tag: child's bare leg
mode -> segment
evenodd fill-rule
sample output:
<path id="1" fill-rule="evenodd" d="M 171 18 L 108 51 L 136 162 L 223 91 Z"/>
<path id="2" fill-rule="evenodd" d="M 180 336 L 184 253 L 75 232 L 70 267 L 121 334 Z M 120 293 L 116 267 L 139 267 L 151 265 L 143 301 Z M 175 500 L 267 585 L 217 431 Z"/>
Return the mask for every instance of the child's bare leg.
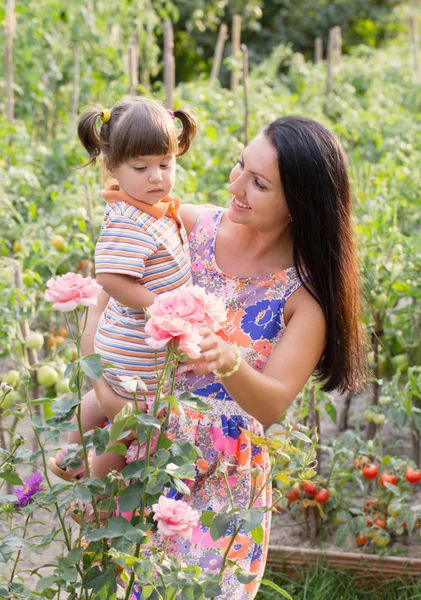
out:
<path id="1" fill-rule="evenodd" d="M 92 459 L 91 470 L 91 476 L 96 477 L 102 480 L 107 476 L 109 472 L 113 470 L 121 472 L 126 465 L 126 461 L 125 456 L 120 455 L 115 452 L 104 452 L 103 454 L 99 455 L 94 454 Z"/>
<path id="2" fill-rule="evenodd" d="M 101 426 L 106 423 L 108 419 L 99 407 L 95 391 L 91 390 L 83 396 L 81 406 L 81 419 L 82 429 L 84 433 Z M 81 444 L 81 440 L 79 430 L 70 431 L 68 435 L 68 443 L 71 444 L 75 443 L 77 444 Z M 71 421 L 77 425 L 77 419 L 75 415 Z"/>

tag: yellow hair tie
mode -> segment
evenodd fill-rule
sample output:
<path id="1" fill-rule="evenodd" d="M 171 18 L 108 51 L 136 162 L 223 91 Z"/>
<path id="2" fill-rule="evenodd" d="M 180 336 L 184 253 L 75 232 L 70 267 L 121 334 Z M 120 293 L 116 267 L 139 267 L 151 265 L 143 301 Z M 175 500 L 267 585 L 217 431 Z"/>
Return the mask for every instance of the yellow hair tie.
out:
<path id="1" fill-rule="evenodd" d="M 106 123 L 110 120 L 111 116 L 111 114 L 110 110 L 104 108 L 100 114 L 100 118 L 101 120 L 104 124 Z"/>

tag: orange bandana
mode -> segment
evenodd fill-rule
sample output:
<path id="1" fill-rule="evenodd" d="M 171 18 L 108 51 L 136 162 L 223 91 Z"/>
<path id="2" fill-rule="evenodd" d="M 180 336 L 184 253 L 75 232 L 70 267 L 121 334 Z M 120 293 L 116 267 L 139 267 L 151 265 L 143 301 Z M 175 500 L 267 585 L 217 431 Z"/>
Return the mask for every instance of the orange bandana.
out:
<path id="1" fill-rule="evenodd" d="M 137 200 L 125 192 L 121 191 L 120 190 L 118 185 L 113 185 L 101 191 L 103 197 L 108 203 L 125 202 L 139 209 L 143 212 L 157 219 L 167 216 L 174 219 L 180 229 L 183 225 L 179 216 L 178 211 L 180 204 L 180 199 L 178 198 L 167 196 L 157 203 L 153 205 Z"/>

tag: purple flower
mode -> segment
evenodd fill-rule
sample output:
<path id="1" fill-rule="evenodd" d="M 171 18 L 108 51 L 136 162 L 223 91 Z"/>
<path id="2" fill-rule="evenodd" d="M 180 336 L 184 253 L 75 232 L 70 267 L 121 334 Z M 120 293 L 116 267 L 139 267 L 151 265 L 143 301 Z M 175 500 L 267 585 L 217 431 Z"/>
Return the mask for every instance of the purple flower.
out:
<path id="1" fill-rule="evenodd" d="M 13 494 L 18 498 L 15 504 L 17 508 L 22 508 L 32 502 L 34 495 L 44 490 L 44 487 L 41 485 L 44 477 L 41 473 L 34 473 L 27 478 L 23 481 L 24 485 L 20 486 L 15 486 L 13 489 Z"/>
<path id="2" fill-rule="evenodd" d="M 208 551 L 205 555 L 200 558 L 200 567 L 213 571 L 217 570 L 221 568 L 223 558 L 221 554 L 210 551 Z"/>

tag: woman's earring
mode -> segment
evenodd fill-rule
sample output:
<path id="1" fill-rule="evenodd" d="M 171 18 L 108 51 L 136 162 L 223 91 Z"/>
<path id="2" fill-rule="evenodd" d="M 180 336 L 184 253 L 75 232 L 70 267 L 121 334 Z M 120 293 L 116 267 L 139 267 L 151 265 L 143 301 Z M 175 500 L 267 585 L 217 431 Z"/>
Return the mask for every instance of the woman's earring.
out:
<path id="1" fill-rule="evenodd" d="M 289 220 L 292 224 L 293 220 L 291 214 L 289 214 Z"/>

